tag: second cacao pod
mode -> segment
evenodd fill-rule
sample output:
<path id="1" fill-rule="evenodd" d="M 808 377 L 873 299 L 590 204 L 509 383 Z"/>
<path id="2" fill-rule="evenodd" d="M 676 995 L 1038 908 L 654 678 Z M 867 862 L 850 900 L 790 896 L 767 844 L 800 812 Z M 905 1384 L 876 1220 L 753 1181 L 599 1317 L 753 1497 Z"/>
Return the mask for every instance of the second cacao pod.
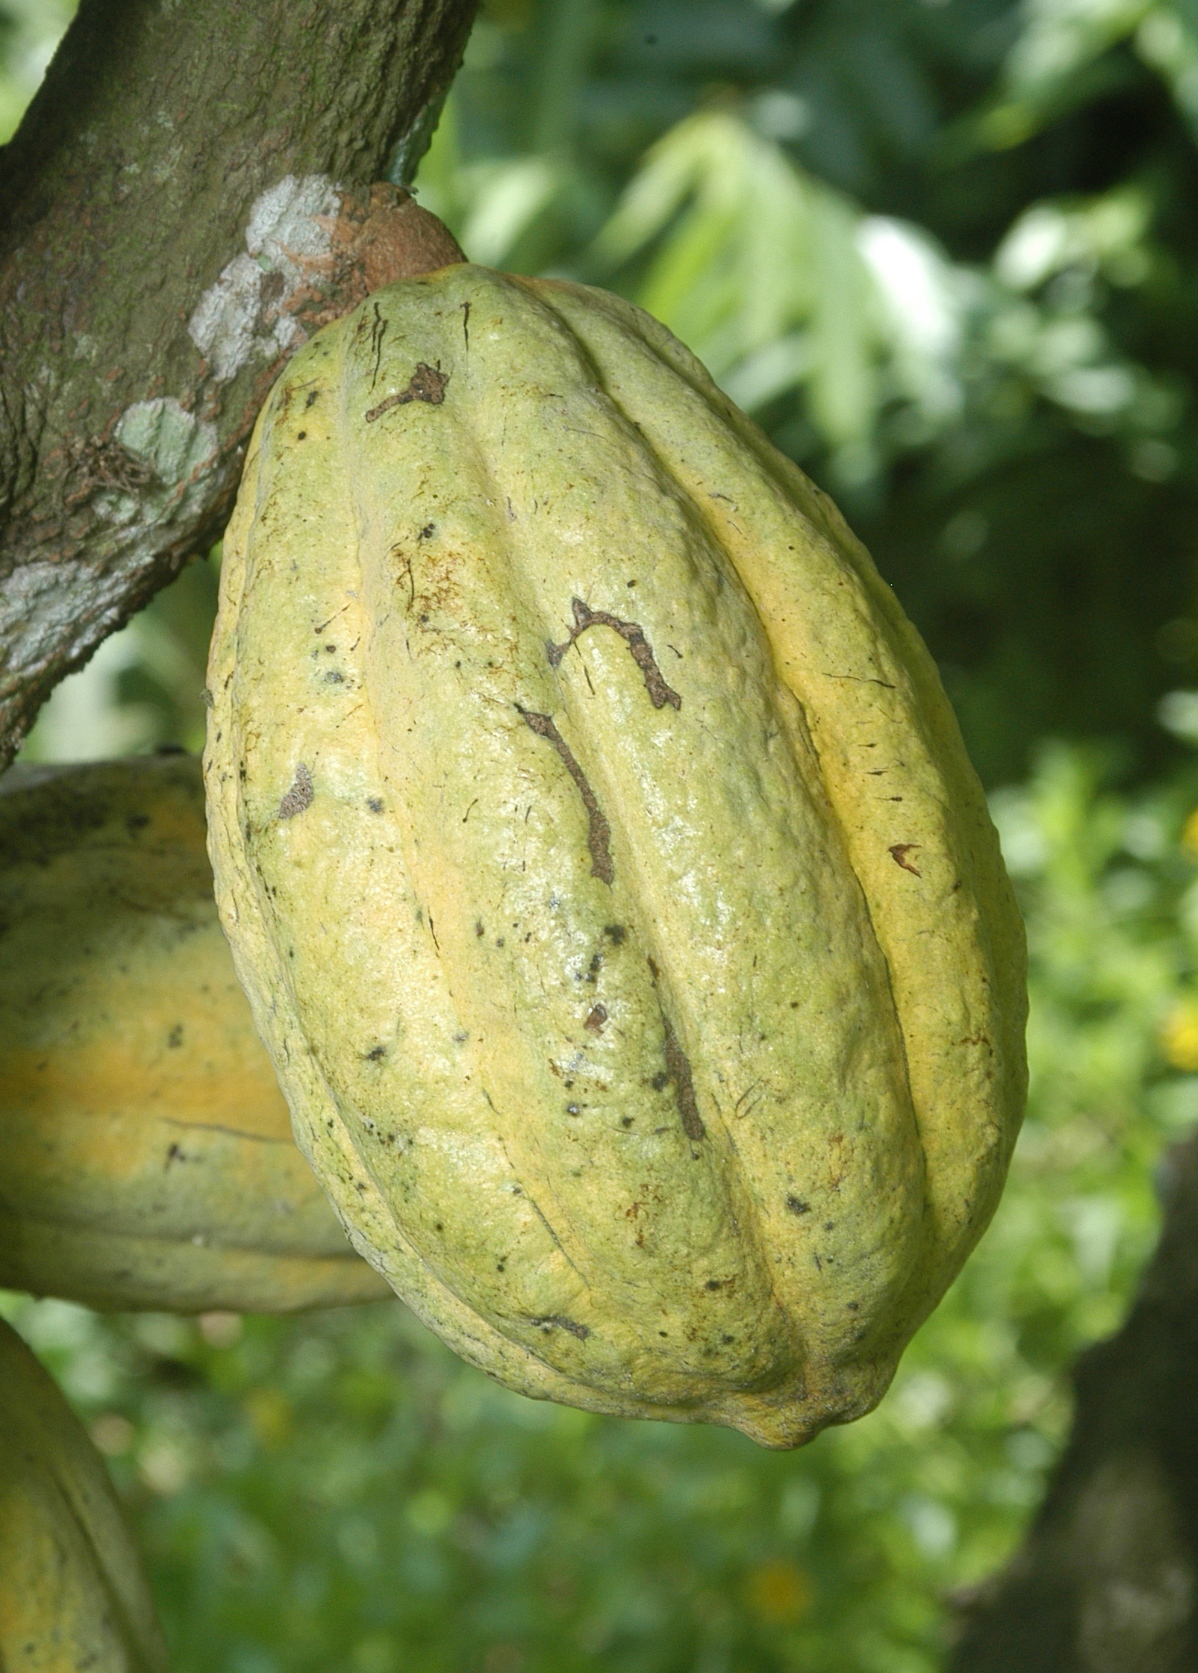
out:
<path id="1" fill-rule="evenodd" d="M 102 1308 L 277 1311 L 363 1300 L 388 1293 L 385 1284 L 351 1250 L 317 1181 L 292 1140 L 286 1107 L 236 977 L 216 915 L 206 851 L 199 761 L 182 755 L 82 765 L 14 768 L 0 780 L 0 1286 L 62 1297 Z"/>
<path id="2" fill-rule="evenodd" d="M 943 1293 L 992 1213 L 1022 1110 L 1023 935 L 981 793 L 928 654 L 836 510 L 717 390 L 699 364 L 653 320 L 603 292 L 458 266 L 389 288 L 313 339 L 289 364 L 261 417 L 225 550 L 206 766 L 217 895 L 239 970 L 291 1104 L 298 1136 L 361 1250 L 451 1346 L 516 1389 L 611 1413 L 730 1423 L 768 1445 L 794 1445 L 876 1403 L 910 1334 Z"/>

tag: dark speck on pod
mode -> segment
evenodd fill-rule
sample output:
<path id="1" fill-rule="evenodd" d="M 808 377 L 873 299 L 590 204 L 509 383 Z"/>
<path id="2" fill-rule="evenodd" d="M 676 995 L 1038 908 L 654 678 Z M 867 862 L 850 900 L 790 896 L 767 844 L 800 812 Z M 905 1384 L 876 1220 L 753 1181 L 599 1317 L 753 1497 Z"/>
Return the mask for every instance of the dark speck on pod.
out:
<path id="1" fill-rule="evenodd" d="M 532 1317 L 529 1322 L 546 1333 L 555 1328 L 563 1329 L 580 1340 L 586 1340 L 590 1334 L 590 1330 L 587 1326 L 561 1315 L 548 1315 L 550 1316 Z"/>
<path id="2" fill-rule="evenodd" d="M 280 820 L 290 819 L 305 811 L 311 804 L 314 798 L 314 787 L 309 770 L 305 763 L 299 762 L 296 767 L 292 784 L 279 803 L 276 817 Z"/>

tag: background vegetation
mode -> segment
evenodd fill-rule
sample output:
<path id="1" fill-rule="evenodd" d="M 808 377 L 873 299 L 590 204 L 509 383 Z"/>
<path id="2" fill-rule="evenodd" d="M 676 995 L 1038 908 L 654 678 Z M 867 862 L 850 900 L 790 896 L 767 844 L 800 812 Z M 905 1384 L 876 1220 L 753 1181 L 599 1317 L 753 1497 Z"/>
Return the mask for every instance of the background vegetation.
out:
<path id="1" fill-rule="evenodd" d="M 932 1673 L 951 1632 L 951 1598 L 992 1571 L 1017 1540 L 1069 1421 L 1066 1367 L 1079 1346 L 1115 1327 L 1156 1227 L 1151 1174 L 1165 1142 L 1198 1120 L 1198 691 L 1198 414 L 1198 14 L 1182 0 L 491 0 L 418 182 L 476 260 L 597 281 L 635 297 L 675 329 L 783 446 L 837 496 L 931 644 L 987 786 L 1028 919 L 1032 951 L 1032 1102 L 1007 1194 L 984 1244 L 913 1346 L 878 1412 L 794 1455 L 767 1455 L 729 1432 L 602 1420 L 510 1396 L 456 1361 L 396 1304 L 295 1320 L 103 1318 L 64 1304 L 2 1297 L 3 1308 L 55 1371 L 111 1463 L 146 1546 L 178 1673 L 790 1673 Z M 202 671 L 217 557 L 198 563 L 53 697 L 29 745 L 41 757 L 79 758 L 202 740 Z M 0 122 L 13 126 L 69 10 L 64 0 L 0 0 Z"/>

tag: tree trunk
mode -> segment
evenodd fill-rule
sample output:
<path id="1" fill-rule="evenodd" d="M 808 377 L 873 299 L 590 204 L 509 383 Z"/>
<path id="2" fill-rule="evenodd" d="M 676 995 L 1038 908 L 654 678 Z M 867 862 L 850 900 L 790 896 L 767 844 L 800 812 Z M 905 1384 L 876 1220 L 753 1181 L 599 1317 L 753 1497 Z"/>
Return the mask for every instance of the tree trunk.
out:
<path id="1" fill-rule="evenodd" d="M 1166 1215 L 1160 1243 L 1128 1320 L 1118 1335 L 1083 1354 L 1075 1370 L 1077 1405 L 1073 1433 L 1027 1541 L 1007 1570 L 963 1603 L 963 1637 L 949 1664 L 952 1673 L 1193 1673 L 1198 1664 L 1198 1135 L 1170 1152 L 1161 1171 Z"/>
<path id="2" fill-rule="evenodd" d="M 0 768 L 10 760 L 47 693 L 223 528 L 256 410 L 283 363 L 315 327 L 342 312 L 381 282 L 456 258 L 456 247 L 393 183 L 410 179 L 460 57 L 478 0 L 85 0 L 17 135 L 0 157 Z"/>

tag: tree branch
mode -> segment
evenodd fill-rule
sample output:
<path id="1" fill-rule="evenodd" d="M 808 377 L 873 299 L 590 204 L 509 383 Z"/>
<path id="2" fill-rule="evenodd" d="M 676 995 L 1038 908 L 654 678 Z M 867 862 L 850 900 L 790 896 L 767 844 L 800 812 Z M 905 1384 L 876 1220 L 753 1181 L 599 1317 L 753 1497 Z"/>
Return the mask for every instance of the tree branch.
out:
<path id="1" fill-rule="evenodd" d="M 399 189 L 370 182 L 410 178 L 461 55 L 478 0 L 242 0 L 85 0 L 18 134 L 0 157 L 0 767 L 10 759 L 49 690 L 221 531 L 237 482 L 246 439 L 264 395 L 287 358 L 311 331 L 390 279 L 459 258 L 456 244 Z"/>
<path id="2" fill-rule="evenodd" d="M 1166 1214 L 1161 1240 L 1132 1311 L 1119 1334 L 1082 1355 L 1074 1372 L 1077 1402 L 1073 1433 L 1025 1545 L 1005 1572 L 963 1603 L 965 1631 L 950 1665 L 953 1673 L 1191 1673 L 1198 1665 L 1198 1140 L 1197 1135 L 1169 1152 L 1161 1174 Z"/>

